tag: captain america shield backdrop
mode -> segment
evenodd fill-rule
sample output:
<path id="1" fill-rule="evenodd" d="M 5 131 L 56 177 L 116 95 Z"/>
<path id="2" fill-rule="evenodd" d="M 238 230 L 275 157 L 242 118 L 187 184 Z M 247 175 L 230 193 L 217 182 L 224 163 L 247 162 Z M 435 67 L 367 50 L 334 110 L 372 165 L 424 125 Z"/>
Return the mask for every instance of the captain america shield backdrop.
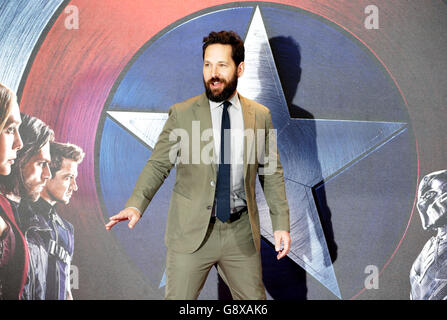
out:
<path id="1" fill-rule="evenodd" d="M 282 162 L 291 212 L 291 234 L 294 244 L 287 260 L 278 263 L 273 258 L 267 209 L 259 187 L 257 193 L 262 223 L 264 279 L 269 296 L 273 298 L 297 297 L 318 298 L 349 298 L 358 296 L 364 286 L 365 268 L 371 265 L 383 270 L 400 244 L 412 214 L 417 176 L 417 154 L 405 101 L 397 84 L 376 55 L 348 30 L 315 13 L 289 5 L 260 2 L 230 3 L 213 7 L 199 3 L 185 15 L 173 8 L 167 27 L 148 17 L 154 15 L 149 3 L 135 1 L 131 5 L 111 0 L 106 7 L 86 1 L 53 2 L 53 19 L 47 28 L 45 38 L 33 52 L 20 87 L 22 111 L 41 118 L 54 128 L 57 140 L 73 142 L 83 147 L 87 154 L 79 174 L 79 190 L 65 214 L 77 227 L 78 252 L 75 244 L 75 265 L 79 266 L 81 282 L 93 283 L 100 275 L 94 266 L 108 264 L 111 291 L 115 281 L 128 281 L 127 291 L 139 292 L 156 299 L 163 297 L 162 283 L 165 264 L 164 228 L 175 172 L 171 174 L 153 200 L 137 228 L 131 232 L 123 225 L 108 233 L 103 230 L 104 221 L 121 209 L 151 152 L 158 127 L 162 125 L 169 105 L 203 92 L 201 50 L 201 39 L 212 30 L 232 29 L 245 38 L 247 73 L 240 80 L 240 93 L 270 107 L 274 125 L 278 132 L 278 146 Z M 79 30 L 67 31 L 61 6 L 77 5 L 81 17 Z M 200 298 L 217 298 L 217 283 L 211 276 Z M 123 264 L 137 274 L 127 277 L 122 270 Z M 273 273 L 279 270 L 286 281 L 278 283 Z M 311 275 L 303 278 L 302 269 Z M 145 285 L 137 285 L 142 278 Z"/>

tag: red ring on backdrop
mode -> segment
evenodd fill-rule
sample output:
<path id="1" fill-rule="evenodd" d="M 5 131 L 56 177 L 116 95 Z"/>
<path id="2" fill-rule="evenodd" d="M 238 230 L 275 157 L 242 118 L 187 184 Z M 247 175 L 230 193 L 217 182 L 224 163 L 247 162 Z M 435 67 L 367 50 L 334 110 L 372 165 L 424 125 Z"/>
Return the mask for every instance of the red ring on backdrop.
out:
<path id="1" fill-rule="evenodd" d="M 72 201 L 72 210 L 79 212 L 89 210 L 95 212 L 102 212 L 96 190 L 94 163 L 96 132 L 102 111 L 112 88 L 123 69 L 142 46 L 166 27 L 187 16 L 204 9 L 234 2 L 221 0 L 183 0 L 180 5 L 169 2 L 162 2 L 139 0 L 128 2 L 117 0 L 109 0 L 106 7 L 100 7 L 96 1 L 84 0 L 73 0 L 67 4 L 79 7 L 80 25 L 79 30 L 67 30 L 64 24 L 66 16 L 64 12 L 55 20 L 35 57 L 28 74 L 24 75 L 25 83 L 21 100 L 21 111 L 40 118 L 53 128 L 58 140 L 71 142 L 82 146 L 86 153 L 83 165 L 79 169 L 79 187 L 78 196 Z M 331 6 L 330 1 L 322 7 L 315 1 L 300 1 L 299 5 L 292 0 L 262 2 L 237 2 L 238 7 L 242 4 L 253 5 L 257 3 L 274 3 L 292 6 L 309 12 L 321 17 L 343 29 L 367 48 L 376 58 L 394 82 L 408 111 L 408 103 L 394 76 L 376 52 L 357 35 L 325 14 Z M 396 254 L 406 235 L 414 212 L 417 196 L 417 187 L 419 183 L 419 149 L 415 136 L 417 159 L 417 178 L 413 206 L 405 231 L 396 248 L 379 273 L 382 274 Z M 92 225 L 91 217 L 80 216 L 82 225 L 87 227 Z M 103 214 L 98 214 L 94 217 L 98 223 L 104 224 Z M 364 288 L 350 299 L 356 299 L 366 289 Z M 93 200 L 88 203 L 79 201 L 85 197 Z M 82 137 L 78 135 L 80 128 L 83 132 Z M 158 19 L 151 19 L 155 14 Z M 58 105 L 58 112 L 54 112 Z M 98 34 L 105 36 L 99 38 Z M 107 69 L 102 67 L 107 64 Z"/>

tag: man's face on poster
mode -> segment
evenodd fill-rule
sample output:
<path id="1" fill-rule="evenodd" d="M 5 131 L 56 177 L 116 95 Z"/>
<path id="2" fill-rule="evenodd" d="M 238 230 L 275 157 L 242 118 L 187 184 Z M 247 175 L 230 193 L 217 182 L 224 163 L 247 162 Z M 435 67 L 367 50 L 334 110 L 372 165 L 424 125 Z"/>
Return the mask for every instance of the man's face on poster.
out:
<path id="1" fill-rule="evenodd" d="M 30 159 L 24 166 L 22 170 L 23 182 L 28 197 L 33 201 L 37 201 L 46 183 L 51 177 L 51 173 L 49 168 L 49 164 L 51 160 L 50 149 L 50 143 L 48 142 L 34 155 Z"/>
<path id="2" fill-rule="evenodd" d="M 61 167 L 47 183 L 42 193 L 42 197 L 47 200 L 68 204 L 74 192 L 78 190 L 76 180 L 78 173 L 78 162 L 73 160 L 64 158 L 61 164 Z"/>
<path id="3" fill-rule="evenodd" d="M 419 190 L 417 206 L 421 217 L 422 223 L 424 229 L 436 228 L 447 223 L 447 175 L 445 172 L 442 174 L 431 174 L 425 177 L 422 181 Z"/>
<path id="4" fill-rule="evenodd" d="M 207 96 L 212 101 L 218 102 L 226 100 L 232 96 L 236 90 L 239 77 L 243 74 L 244 62 L 241 62 L 237 67 L 232 57 L 232 49 L 231 45 L 215 44 L 211 44 L 205 49 L 203 68 L 203 80 Z"/>

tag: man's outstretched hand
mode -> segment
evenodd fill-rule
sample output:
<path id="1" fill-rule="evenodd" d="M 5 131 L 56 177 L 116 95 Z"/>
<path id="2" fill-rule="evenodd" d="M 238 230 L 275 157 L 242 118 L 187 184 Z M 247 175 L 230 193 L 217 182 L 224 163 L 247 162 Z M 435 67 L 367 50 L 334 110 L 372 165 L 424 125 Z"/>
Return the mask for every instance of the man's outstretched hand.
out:
<path id="1" fill-rule="evenodd" d="M 282 258 L 288 254 L 290 249 L 291 241 L 291 239 L 289 233 L 290 232 L 278 230 L 274 232 L 275 249 L 278 253 L 277 258 L 278 260 Z"/>
<path id="2" fill-rule="evenodd" d="M 141 214 L 140 213 L 137 209 L 133 208 L 125 208 L 117 214 L 109 218 L 110 220 L 105 226 L 107 230 L 109 230 L 115 225 L 119 222 L 127 220 L 130 220 L 128 225 L 131 230 L 139 220 L 141 218 Z"/>

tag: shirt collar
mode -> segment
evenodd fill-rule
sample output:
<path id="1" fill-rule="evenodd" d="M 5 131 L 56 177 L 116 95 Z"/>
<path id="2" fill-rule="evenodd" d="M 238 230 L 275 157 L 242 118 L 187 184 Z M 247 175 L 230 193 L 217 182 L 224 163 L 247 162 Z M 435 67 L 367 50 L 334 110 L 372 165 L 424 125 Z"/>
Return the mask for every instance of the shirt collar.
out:
<path id="1" fill-rule="evenodd" d="M 38 211 L 39 214 L 44 215 L 48 217 L 54 212 L 54 208 L 51 204 L 46 201 L 41 197 L 37 200 L 37 201 L 33 203 L 33 207 L 35 207 Z"/>
<path id="2" fill-rule="evenodd" d="M 46 222 L 48 223 L 49 219 L 52 219 L 59 224 L 62 228 L 66 229 L 65 225 L 62 219 L 57 213 L 55 207 L 56 206 L 53 206 L 41 197 L 38 200 L 32 204 L 32 208 L 34 208 L 37 212 L 35 213 L 39 214 L 47 219 Z"/>
<path id="3" fill-rule="evenodd" d="M 228 100 L 231 104 L 233 106 L 238 110 L 240 109 L 240 102 L 237 91 L 236 94 L 232 95 L 234 96 Z M 216 102 L 209 100 L 211 110 L 218 108 L 223 106 L 223 102 L 225 101 Z"/>

